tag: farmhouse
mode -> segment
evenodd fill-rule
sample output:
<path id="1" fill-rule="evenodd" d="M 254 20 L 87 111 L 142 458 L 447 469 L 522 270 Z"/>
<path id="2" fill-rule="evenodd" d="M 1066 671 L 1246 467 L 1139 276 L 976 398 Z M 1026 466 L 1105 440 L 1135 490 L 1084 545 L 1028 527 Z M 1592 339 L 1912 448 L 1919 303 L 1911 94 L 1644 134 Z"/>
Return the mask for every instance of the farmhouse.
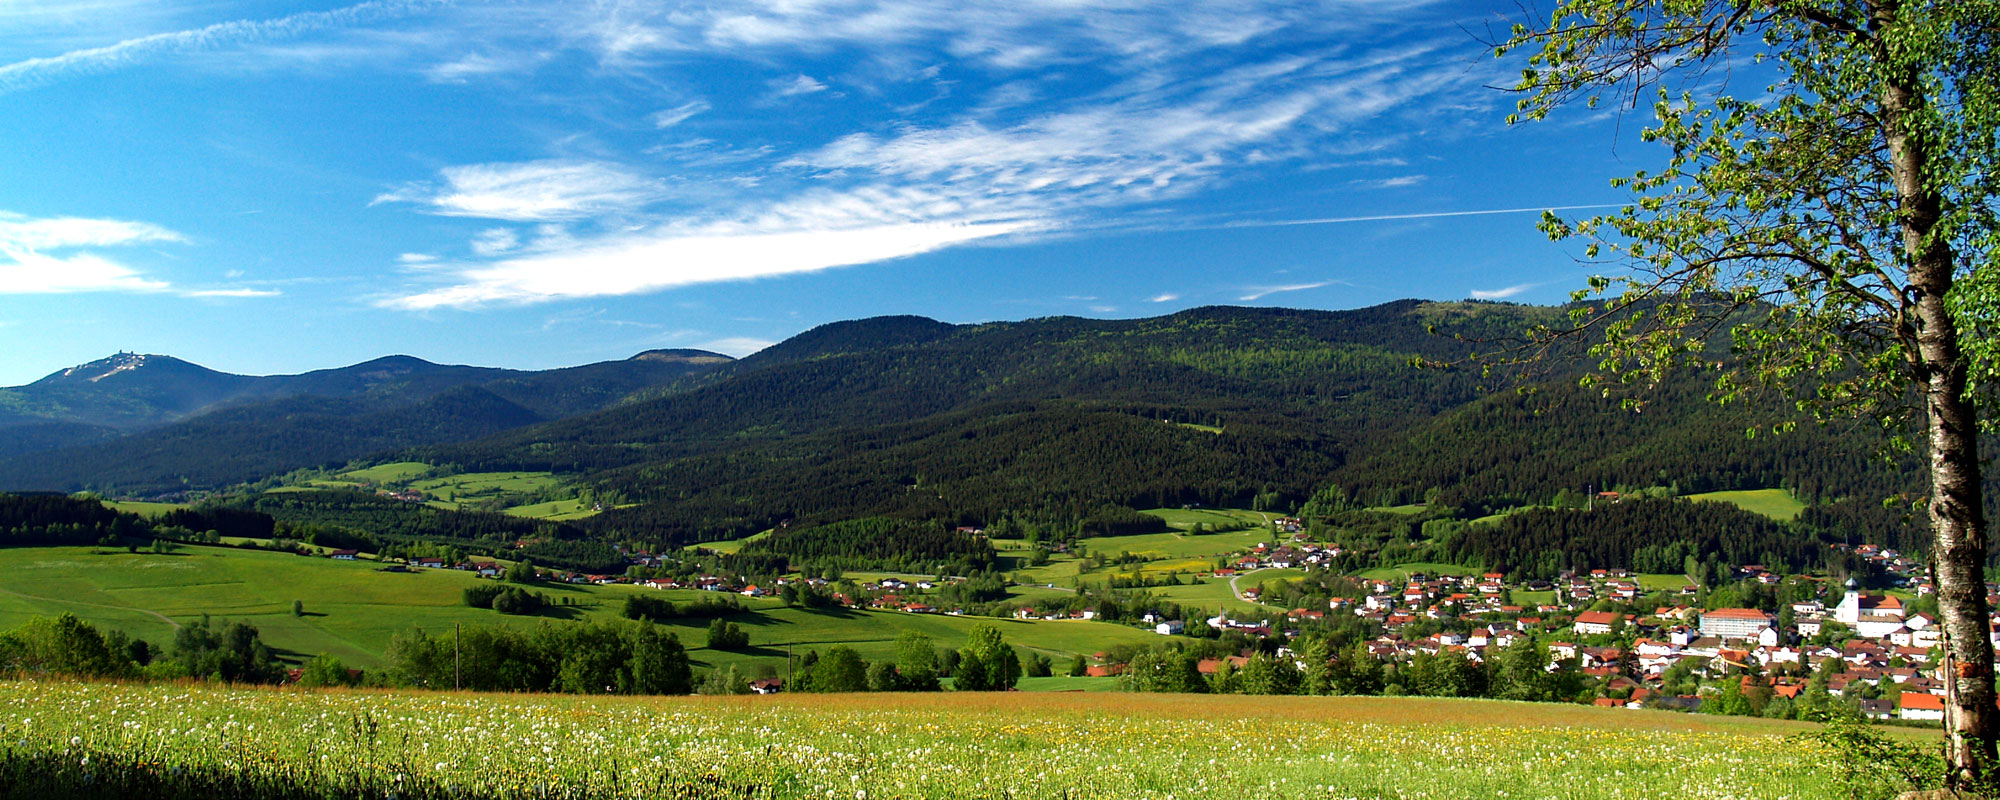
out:
<path id="1" fill-rule="evenodd" d="M 1908 720 L 1942 720 L 1944 716 L 1944 698 L 1930 693 L 1904 692 L 1900 696 L 1900 718 Z"/>
<path id="2" fill-rule="evenodd" d="M 1576 617 L 1573 627 L 1574 632 L 1580 635 L 1599 635 L 1611 633 L 1613 625 L 1620 621 L 1620 615 L 1613 612 L 1593 611 L 1586 611 Z"/>

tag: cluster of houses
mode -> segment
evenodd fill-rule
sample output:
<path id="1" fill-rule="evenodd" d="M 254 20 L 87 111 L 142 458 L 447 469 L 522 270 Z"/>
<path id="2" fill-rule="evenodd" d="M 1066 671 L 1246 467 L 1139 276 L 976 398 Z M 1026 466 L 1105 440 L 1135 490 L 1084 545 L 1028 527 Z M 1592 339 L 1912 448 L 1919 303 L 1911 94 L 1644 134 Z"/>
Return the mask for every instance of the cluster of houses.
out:
<path id="1" fill-rule="evenodd" d="M 1212 574 L 1216 577 L 1231 577 L 1261 569 L 1322 568 L 1329 567 L 1345 552 L 1339 545 L 1299 541 L 1273 546 L 1267 543 L 1259 543 L 1246 553 L 1232 561 L 1229 566 L 1216 569 Z M 1246 590 L 1247 599 L 1256 601 L 1255 590 Z M 1283 530 L 1283 523 L 1290 518 L 1281 518 L 1277 523 Z M 1297 536 L 1303 540 L 1304 533 Z"/>
<path id="2" fill-rule="evenodd" d="M 1701 698 L 1660 696 L 1667 670 L 1691 658 L 1699 674 L 1719 678 L 1742 674 L 1747 688 L 1759 683 L 1776 696 L 1796 698 L 1808 685 L 1802 678 L 1765 676 L 1803 673 L 1839 661 L 1840 670 L 1825 684 L 1828 694 L 1846 697 L 1862 686 L 1871 687 L 1859 708 L 1873 718 L 1940 719 L 1945 688 L 1931 660 L 1941 635 L 1934 617 L 1913 611 L 1903 597 L 1862 593 L 1851 582 L 1839 604 L 1829 609 L 1816 599 L 1792 603 L 1783 628 L 1778 614 L 1747 608 L 1702 609 L 1680 604 L 1659 607 L 1646 615 L 1584 610 L 1604 599 L 1630 606 L 1649 594 L 1627 570 L 1601 569 L 1548 581 L 1507 582 L 1503 574 L 1441 575 L 1411 574 L 1406 581 L 1367 581 L 1363 597 L 1332 597 L 1328 609 L 1283 609 L 1284 621 L 1296 624 L 1325 620 L 1328 613 L 1356 615 L 1380 623 L 1386 633 L 1368 644 L 1371 652 L 1384 661 L 1405 661 L 1419 653 L 1457 652 L 1476 661 L 1527 638 L 1546 642 L 1552 666 L 1568 661 L 1604 687 L 1600 705 L 1694 707 Z M 1227 579 L 1255 569 L 1316 566 L 1328 562 L 1335 548 L 1298 543 L 1277 547 L 1260 546 L 1213 573 Z M 1921 597 L 1934 590 L 1916 562 L 1886 547 L 1860 544 L 1851 551 Z M 1205 621 L 1214 630 L 1269 635 L 1272 620 L 1238 621 L 1225 614 Z M 1738 578 L 1772 585 L 1781 577 L 1753 563 L 1736 569 Z M 1158 634 L 1175 635 L 1189 632 L 1183 621 L 1147 618 Z M 1833 622 L 1843 626 L 1848 636 L 1836 644 L 1814 644 Z M 1421 620 L 1483 620 L 1472 627 L 1417 625 Z M 1508 602 L 1515 591 L 1553 600 L 1531 605 Z M 1667 591 L 1692 603 L 1700 587 L 1685 585 Z M 1990 634 L 2000 648 L 2000 624 Z M 1245 591 L 1242 599 L 1257 602 L 1255 592 Z"/>

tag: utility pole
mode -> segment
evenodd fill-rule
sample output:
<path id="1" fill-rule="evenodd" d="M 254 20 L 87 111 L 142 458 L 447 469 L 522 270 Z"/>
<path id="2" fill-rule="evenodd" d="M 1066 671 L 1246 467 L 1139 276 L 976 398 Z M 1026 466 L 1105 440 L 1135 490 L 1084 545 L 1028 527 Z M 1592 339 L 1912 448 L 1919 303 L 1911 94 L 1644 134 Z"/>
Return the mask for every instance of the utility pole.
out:
<path id="1" fill-rule="evenodd" d="M 454 690 L 461 690 L 461 674 L 460 623 L 454 623 Z"/>

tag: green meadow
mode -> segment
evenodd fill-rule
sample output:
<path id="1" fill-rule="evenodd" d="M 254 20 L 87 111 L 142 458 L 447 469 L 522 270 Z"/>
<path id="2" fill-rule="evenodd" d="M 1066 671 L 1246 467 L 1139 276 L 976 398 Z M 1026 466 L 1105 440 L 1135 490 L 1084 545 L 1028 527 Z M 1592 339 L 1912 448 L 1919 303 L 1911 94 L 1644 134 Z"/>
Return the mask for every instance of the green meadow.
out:
<path id="1" fill-rule="evenodd" d="M 1837 776 L 1839 753 L 1788 735 L 1811 728 L 1803 723 L 1543 703 L 1415 698 L 1207 696 L 1092 692 L 1101 682 L 1041 679 L 1066 694 L 968 693 L 636 698 L 422 692 L 258 690 L 207 686 L 0 682 L 0 724 L 9 724 L 8 747 L 0 749 L 0 783 L 25 797 L 160 796 L 263 800 L 282 797 L 551 798 L 1104 798 L 1199 800 L 1366 798 L 1552 798 L 1830 800 L 1848 795 Z"/>
<path id="2" fill-rule="evenodd" d="M 352 562 L 222 547 L 190 546 L 166 556 L 95 548 L 25 548 L 0 550 L 0 573 L 11 576 L 0 591 L 0 628 L 15 627 L 30 618 L 64 612 L 158 643 L 170 642 L 175 626 L 210 617 L 252 623 L 282 656 L 296 660 L 327 652 L 356 667 L 378 667 L 391 636 L 415 627 L 434 633 L 450 631 L 454 624 L 528 626 L 619 619 L 625 597 L 643 592 L 683 603 L 710 594 L 692 590 L 661 591 L 632 586 L 578 586 L 551 584 L 534 587 L 558 604 L 536 615 L 510 616 L 462 605 L 462 589 L 484 579 L 460 570 L 384 573 L 375 562 Z M 864 610 L 818 611 L 787 607 L 773 598 L 740 598 L 749 611 L 730 618 L 751 632 L 751 648 L 737 653 L 705 649 L 706 619 L 682 619 L 664 626 L 681 636 L 697 666 L 784 667 L 787 646 L 796 654 L 846 643 L 870 660 L 893 657 L 895 639 L 903 630 L 922 630 L 943 647 L 958 647 L 977 624 L 995 624 L 1016 647 L 1062 661 L 1116 644 L 1151 641 L 1155 634 L 1135 628 L 1088 621 L 1034 621 Z M 292 616 L 293 600 L 303 602 L 304 616 Z"/>
<path id="3" fill-rule="evenodd" d="M 1726 491 L 1686 495 L 1686 499 L 1694 501 L 1709 501 L 1730 503 L 1744 510 L 1782 521 L 1795 519 L 1807 506 L 1785 489 L 1762 489 L 1758 490 Z"/>

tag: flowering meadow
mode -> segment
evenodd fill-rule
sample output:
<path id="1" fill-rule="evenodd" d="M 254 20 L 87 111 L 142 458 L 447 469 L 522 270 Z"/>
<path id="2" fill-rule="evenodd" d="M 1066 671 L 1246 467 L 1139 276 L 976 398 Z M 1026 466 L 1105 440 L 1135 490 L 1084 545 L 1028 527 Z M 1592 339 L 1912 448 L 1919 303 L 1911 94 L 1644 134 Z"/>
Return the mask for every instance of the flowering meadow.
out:
<path id="1" fill-rule="evenodd" d="M 404 798 L 1162 798 L 1823 798 L 1839 796 L 1824 751 L 1782 735 L 1792 729 L 1674 714 L 1484 701 L 992 693 L 981 694 L 638 698 L 233 689 L 180 685 L 0 682 L 0 797 Z"/>

